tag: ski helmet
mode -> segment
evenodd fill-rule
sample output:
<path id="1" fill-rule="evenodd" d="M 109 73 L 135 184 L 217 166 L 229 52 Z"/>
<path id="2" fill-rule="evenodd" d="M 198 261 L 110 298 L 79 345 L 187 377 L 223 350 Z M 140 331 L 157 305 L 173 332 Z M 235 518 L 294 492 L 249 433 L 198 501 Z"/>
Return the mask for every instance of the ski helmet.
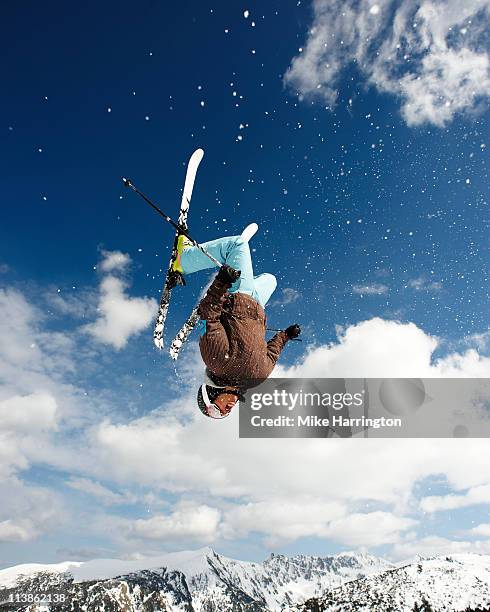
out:
<path id="1" fill-rule="evenodd" d="M 218 406 L 214 403 L 214 399 L 219 395 L 226 392 L 226 387 L 214 387 L 204 384 L 202 384 L 198 391 L 197 399 L 198 405 L 202 413 L 209 417 L 216 419 L 221 419 L 226 417 L 230 412 L 222 414 Z"/>

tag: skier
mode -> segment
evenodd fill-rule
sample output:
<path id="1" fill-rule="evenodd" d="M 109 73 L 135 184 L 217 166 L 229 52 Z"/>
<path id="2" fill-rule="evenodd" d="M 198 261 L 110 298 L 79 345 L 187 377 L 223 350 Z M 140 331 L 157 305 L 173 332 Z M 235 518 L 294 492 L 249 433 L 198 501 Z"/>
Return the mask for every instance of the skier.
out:
<path id="1" fill-rule="evenodd" d="M 247 386 L 255 385 L 268 377 L 287 341 L 298 336 L 301 330 L 298 324 L 289 326 L 286 330 L 278 332 L 271 340 L 265 342 L 266 320 L 264 308 L 275 289 L 277 284 L 275 277 L 267 273 L 254 277 L 251 256 L 248 242 L 258 229 L 257 224 L 249 224 L 240 236 L 220 238 L 200 245 L 223 265 L 199 305 L 200 350 L 206 369 L 204 384 L 199 388 L 197 401 L 200 409 L 205 415 L 214 418 L 225 418 L 239 399 L 243 399 L 243 393 Z M 187 275 L 214 266 L 209 258 L 182 234 L 178 240 L 177 257 L 172 268 L 175 274 Z"/>

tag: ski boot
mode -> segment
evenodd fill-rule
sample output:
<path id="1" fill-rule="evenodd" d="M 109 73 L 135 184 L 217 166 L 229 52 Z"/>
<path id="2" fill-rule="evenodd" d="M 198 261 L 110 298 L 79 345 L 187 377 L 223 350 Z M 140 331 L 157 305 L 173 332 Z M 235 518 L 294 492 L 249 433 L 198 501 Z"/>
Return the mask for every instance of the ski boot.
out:
<path id="1" fill-rule="evenodd" d="M 178 273 L 183 274 L 183 269 L 181 265 L 180 258 L 185 249 L 194 245 L 185 235 L 181 234 L 178 238 L 177 245 L 177 254 L 172 267 L 173 271 Z"/>

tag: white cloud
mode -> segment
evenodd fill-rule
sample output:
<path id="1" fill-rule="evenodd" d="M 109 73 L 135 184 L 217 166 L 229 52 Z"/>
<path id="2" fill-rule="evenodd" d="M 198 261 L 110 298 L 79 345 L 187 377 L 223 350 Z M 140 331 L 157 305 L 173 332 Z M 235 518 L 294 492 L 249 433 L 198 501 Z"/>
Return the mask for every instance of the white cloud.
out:
<path id="1" fill-rule="evenodd" d="M 375 318 L 344 329 L 338 328 L 338 342 L 310 349 L 304 359 L 295 366 L 289 367 L 277 366 L 275 372 L 275 376 L 348 377 L 391 377 L 426 376 L 431 367 L 431 356 L 437 345 L 437 340 L 427 335 L 413 323 L 403 324 L 396 321 L 389 321 L 379 318 Z"/>
<path id="2" fill-rule="evenodd" d="M 255 532 L 265 535 L 267 545 L 273 547 L 294 541 L 303 537 L 314 537 L 326 539 L 351 547 L 374 547 L 398 542 L 403 532 L 415 526 L 418 522 L 413 519 L 397 516 L 389 512 L 377 511 L 364 513 L 356 512 L 349 513 L 348 505 L 339 502 L 322 500 L 311 496 L 300 498 L 282 498 L 244 504 L 227 511 L 223 535 L 228 538 L 244 537 Z"/>
<path id="3" fill-rule="evenodd" d="M 2 485 L 3 481 L 14 473 L 21 469 L 25 469 L 30 465 L 25 453 L 20 446 L 19 440 L 17 437 L 10 435 L 5 432 L 0 431 L 0 485 Z"/>
<path id="4" fill-rule="evenodd" d="M 59 332 L 44 332 L 43 327 L 45 316 L 43 311 L 34 305 L 20 292 L 12 288 L 0 289 L 0 336 L 2 340 L 0 348 L 0 378 L 4 381 L 0 389 L 0 400 L 12 395 L 51 391 L 55 385 L 55 380 L 60 379 L 66 374 L 74 371 L 73 355 L 74 351 L 74 341 L 69 335 Z"/>
<path id="5" fill-rule="evenodd" d="M 379 295 L 387 293 L 389 289 L 385 284 L 375 283 L 370 285 L 355 285 L 352 287 L 352 291 L 357 294 L 364 295 Z"/>
<path id="6" fill-rule="evenodd" d="M 33 465 L 54 465 L 58 462 L 70 470 L 70 462 L 65 460 L 72 450 L 62 444 L 54 446 L 55 437 L 59 435 L 63 422 L 70 421 L 72 428 L 81 425 L 85 419 L 91 419 L 90 409 L 86 402 L 81 406 L 82 392 L 66 380 L 74 373 L 73 352 L 74 342 L 68 335 L 61 332 L 47 332 L 44 328 L 45 316 L 42 310 L 20 292 L 10 288 L 0 289 L 0 407 L 0 487 L 5 493 L 0 504 L 1 539 L 5 541 L 25 541 L 33 539 L 62 525 L 64 518 L 62 499 L 56 492 L 43 487 L 28 485 L 18 478 L 19 471 L 27 470 Z"/>
<path id="7" fill-rule="evenodd" d="M 23 521 L 22 524 L 9 519 L 4 521 L 0 522 L 0 542 L 17 542 L 15 541 L 24 542 L 33 539 L 37 535 L 32 525 L 29 521 Z"/>
<path id="8" fill-rule="evenodd" d="M 481 504 L 490 504 L 490 484 L 471 488 L 463 495 L 450 494 L 443 496 L 429 496 L 422 499 L 420 503 L 421 510 L 431 513 L 447 510 L 451 510 Z"/>
<path id="9" fill-rule="evenodd" d="M 312 497 L 295 498 L 286 496 L 282 498 L 247 503 L 228 510 L 223 531 L 226 538 L 246 537 L 250 533 L 260 533 L 266 536 L 268 546 L 275 546 L 290 542 L 302 537 L 326 537 L 330 533 L 329 524 L 332 520 L 344 517 L 348 511 L 346 505 L 335 501 L 325 501 Z"/>
<path id="10" fill-rule="evenodd" d="M 64 523 L 65 517 L 62 501 L 58 493 L 43 487 L 28 486 L 15 476 L 0 477 L 0 487 L 8 493 L 2 497 L 2 503 L 0 507 L 0 542 L 27 541 L 32 540 L 44 533 L 51 531 L 55 528 L 59 529 Z"/>
<path id="11" fill-rule="evenodd" d="M 381 0 L 375 4 L 350 0 L 313 0 L 314 19 L 301 53 L 294 58 L 285 76 L 285 82 L 299 92 L 301 96 L 318 97 L 331 107 L 336 103 L 341 76 L 353 62 L 365 78 L 367 84 L 375 86 L 379 91 L 391 93 L 401 100 L 401 112 L 408 125 L 419 125 L 427 122 L 442 127 L 454 118 L 456 113 L 475 108 L 479 100 L 490 96 L 490 63 L 488 53 L 484 46 L 484 31 L 488 25 L 490 0 L 471 0 L 462 4 L 456 0 L 435 1 L 431 0 L 408 0 L 400 4 L 392 0 Z"/>
<path id="12" fill-rule="evenodd" d="M 401 466 L 393 458 L 410 451 L 412 440 L 387 441 L 375 440 L 359 449 L 356 440 L 331 441 L 328 445 L 322 440 L 299 439 L 285 451 L 283 440 L 270 440 L 266 445 L 260 440 L 236 439 L 237 412 L 218 424 L 202 417 L 195 403 L 195 394 L 193 388 L 188 395 L 184 395 L 167 405 L 165 411 L 158 411 L 125 424 L 114 424 L 107 419 L 93 428 L 92 440 L 95 456 L 93 461 L 102 474 L 110 474 L 121 482 L 138 482 L 174 490 L 204 490 L 216 495 L 249 495 L 266 498 L 272 481 L 279 496 L 285 490 L 294 495 L 307 495 L 323 485 L 332 497 L 342 499 L 348 489 L 348 497 L 357 499 L 366 497 L 393 502 L 402 490 L 407 490 L 414 478 L 451 468 L 462 482 L 461 488 L 482 484 L 487 476 L 485 471 L 474 468 L 468 473 L 460 472 L 451 450 L 457 445 L 469 446 L 470 440 L 442 440 L 439 448 L 448 450 L 439 460 L 430 440 L 418 440 L 419 451 L 408 463 L 401 461 Z M 376 318 L 342 330 L 336 343 L 311 349 L 297 365 L 290 367 L 276 367 L 276 376 L 351 377 L 438 377 L 447 374 L 453 376 L 489 376 L 490 360 L 471 350 L 462 355 L 453 354 L 433 362 L 432 354 L 438 345 L 437 341 L 412 323 L 406 324 Z M 343 455 L 351 452 L 361 453 L 364 469 L 375 474 L 383 465 L 383 479 L 366 479 L 355 461 L 346 461 Z M 471 450 L 464 457 L 475 466 L 481 465 L 481 454 L 487 446 L 486 440 L 471 440 Z M 323 476 L 303 468 L 311 461 L 311 465 L 342 465 L 342 474 L 335 470 Z M 179 411 L 187 417 L 185 421 L 176 420 Z M 153 467 L 150 472 L 147 468 L 149 459 Z"/>
<path id="13" fill-rule="evenodd" d="M 101 282 L 98 308 L 99 318 L 93 323 L 86 325 L 84 329 L 98 341 L 112 346 L 118 350 L 125 347 L 130 337 L 136 335 L 148 327 L 152 320 L 157 308 L 156 300 L 149 298 L 139 298 L 126 295 L 127 283 L 120 278 L 110 275 L 103 278 Z M 109 269 L 113 270 L 115 265 L 111 265 Z"/>
<path id="14" fill-rule="evenodd" d="M 216 509 L 203 504 L 184 504 L 169 515 L 160 514 L 147 519 L 139 519 L 130 523 L 129 536 L 149 540 L 192 540 L 202 543 L 209 543 L 215 540 L 221 516 L 220 512 Z"/>
<path id="15" fill-rule="evenodd" d="M 487 524 L 481 524 L 471 529 L 470 529 L 468 533 L 472 535 L 481 536 L 490 538 L 490 523 L 485 523 Z"/>
<path id="16" fill-rule="evenodd" d="M 124 270 L 131 262 L 131 259 L 129 255 L 120 251 L 110 251 L 102 250 L 101 253 L 103 258 L 99 265 L 101 271 L 105 273 Z"/>
<path id="17" fill-rule="evenodd" d="M 200 415 L 192 392 L 182 395 L 164 411 L 158 411 L 125 424 L 116 424 L 106 420 L 92 430 L 90 465 L 104 478 L 179 493 L 207 495 L 216 500 L 242 498 L 243 504 L 227 506 L 222 531 L 224 537 L 243 537 L 252 532 L 262 533 L 269 544 L 311 535 L 330 539 L 351 545 L 373 545 L 374 541 L 397 542 L 400 534 L 414 525 L 406 515 L 415 483 L 435 474 L 445 474 L 449 486 L 457 490 L 489 484 L 487 460 L 489 444 L 485 439 L 440 439 L 435 445 L 432 439 L 417 439 L 417 453 L 413 452 L 413 440 L 362 440 L 330 440 L 298 439 L 293 446 L 284 440 L 236 439 L 238 412 L 221 422 L 211 422 Z M 337 343 L 312 349 L 296 366 L 276 368 L 276 375 L 295 376 L 364 377 L 439 377 L 446 372 L 456 376 L 488 376 L 490 360 L 482 357 L 474 350 L 433 361 L 432 356 L 439 343 L 415 325 L 377 319 L 372 319 L 340 331 Z M 382 517 L 373 513 L 363 514 L 353 508 L 366 499 L 389 505 L 384 526 L 374 527 Z M 353 511 L 359 525 L 368 525 L 357 533 L 349 523 Z M 185 414 L 185 420 L 177 420 L 178 410 Z M 148 457 L 152 458 L 152 471 L 148 470 Z"/>
<path id="18" fill-rule="evenodd" d="M 39 432 L 45 430 L 52 430 L 56 428 L 56 415 L 57 407 L 56 400 L 50 394 L 39 392 L 24 396 L 13 396 L 0 402 L 0 430 L 23 432 Z"/>
<path id="19" fill-rule="evenodd" d="M 73 339 L 60 332 L 46 332 L 43 328 L 43 312 L 33 305 L 18 291 L 11 289 L 0 290 L 0 378 L 0 476 L 7 476 L 29 466 L 33 456 L 47 458 L 51 448 L 50 439 L 63 420 L 81 413 L 81 392 L 65 381 L 66 375 L 71 376 L 74 370 L 73 355 Z M 88 407 L 84 405 L 85 418 L 90 418 Z"/>
<path id="20" fill-rule="evenodd" d="M 375 318 L 338 330 L 338 343 L 312 348 L 301 362 L 292 367 L 277 366 L 274 372 L 275 376 L 312 377 L 379 377 L 383 378 L 394 377 L 465 377 L 484 378 L 490 376 L 490 358 L 481 356 L 476 350 L 470 349 L 463 353 L 453 353 L 437 360 L 433 360 L 433 354 L 439 343 L 438 339 L 430 336 L 414 324 Z"/>
<path id="21" fill-rule="evenodd" d="M 18 369 L 20 375 L 33 364 L 38 363 L 40 352 L 36 342 L 36 336 L 32 333 L 35 329 L 31 326 L 36 320 L 36 314 L 43 316 L 34 309 L 19 291 L 8 289 L 0 289 L 0 333 L 2 340 L 1 353 L 0 357 L 4 368 L 7 364 Z M 11 376 L 6 376 L 5 380 L 15 380 L 14 370 Z"/>
<path id="22" fill-rule="evenodd" d="M 402 560 L 412 560 L 418 555 L 425 557 L 429 557 L 441 555 L 464 553 L 467 552 L 485 554 L 490 554 L 490 541 L 478 541 L 452 540 L 438 536 L 429 536 L 419 539 L 413 539 L 409 541 L 397 543 L 393 546 L 392 553 L 392 558 Z"/>
<path id="23" fill-rule="evenodd" d="M 158 498 L 164 492 L 200 500 L 187 506 L 178 503 L 171 511 L 161 511 L 161 500 L 147 502 L 154 510 L 158 502 L 158 513 L 139 522 L 105 514 L 103 510 L 82 524 L 88 538 L 95 524 L 104 525 L 104 534 L 110 533 L 114 542 L 130 552 L 135 544 L 168 538 L 165 533 L 182 534 L 171 541 L 178 547 L 182 541 L 219 542 L 220 538 L 246 538 L 249 533 L 259 533 L 268 543 L 290 541 L 302 537 L 317 537 L 351 545 L 371 545 L 356 532 L 349 536 L 349 516 L 362 515 L 355 520 L 376 523 L 372 514 L 358 511 L 367 500 L 380 503 L 386 513 L 386 529 L 377 531 L 376 539 L 389 543 L 404 541 L 414 484 L 434 474 L 445 474 L 449 486 L 457 491 L 490 484 L 487 465 L 488 441 L 483 439 L 463 440 L 417 440 L 417 453 L 411 440 L 331 440 L 297 439 L 293 445 L 284 440 L 250 440 L 237 438 L 238 411 L 219 423 L 203 417 L 195 405 L 195 390 L 178 385 L 176 397 L 144 417 L 125 420 L 118 406 L 117 422 L 106 416 L 108 410 L 97 413 L 86 398 L 80 406 L 76 402 L 77 390 L 64 382 L 73 365 L 66 355 L 73 351 L 61 336 L 53 338 L 54 353 L 38 313 L 18 292 L 0 293 L 0 327 L 9 339 L 9 346 L 0 347 L 0 376 L 10 378 L 12 386 L 0 387 L 0 401 L 26 402 L 38 424 L 30 432 L 16 414 L 8 416 L 9 428 L 0 432 L 0 485 L 10 493 L 0 509 L 0 522 L 11 520 L 33 537 L 57 528 L 66 519 L 59 499 L 50 491 L 26 487 L 11 475 L 34 464 L 52 466 L 73 474 L 68 484 L 109 506 L 133 498 L 125 492 L 134 486 L 141 501 L 146 487 Z M 439 343 L 415 325 L 374 319 L 340 330 L 336 343 L 311 349 L 295 367 L 282 369 L 285 375 L 332 376 L 423 376 L 488 374 L 488 362 L 475 349 L 434 361 L 432 356 Z M 188 383 L 197 364 L 186 360 L 178 365 L 180 379 Z M 47 407 L 56 405 L 55 411 L 44 408 L 37 416 L 35 398 L 44 395 Z M 37 342 L 33 349 L 21 339 L 32 334 Z M 63 436 L 65 426 L 71 427 L 69 439 Z M 289 500 L 288 512 L 283 512 L 285 500 Z M 193 523 L 190 514 L 201 518 Z"/>
<path id="24" fill-rule="evenodd" d="M 401 532 L 405 531 L 415 526 L 418 522 L 412 519 L 395 515 L 389 512 L 376 511 L 368 513 L 353 513 L 343 518 L 333 521 L 329 524 L 329 529 L 326 535 L 330 538 L 348 546 L 361 547 L 374 547 L 389 544 L 393 544 L 399 541 L 401 536 Z"/>
<path id="25" fill-rule="evenodd" d="M 265 535 L 267 546 L 274 547 L 305 537 L 314 537 L 326 539 L 351 547 L 374 547 L 399 542 L 402 532 L 415 526 L 418 522 L 410 518 L 398 517 L 389 512 L 350 513 L 347 505 L 338 502 L 318 500 L 314 497 L 298 499 L 285 498 L 245 504 L 228 511 L 226 515 L 226 521 L 223 531 L 227 538 L 243 537 L 255 532 Z"/>
<path id="26" fill-rule="evenodd" d="M 489 378 L 490 358 L 479 354 L 477 350 L 473 349 L 469 349 L 463 353 L 452 353 L 438 360 L 434 363 L 433 376 L 448 377 L 458 377 L 463 376 L 471 378 Z"/>
<path id="27" fill-rule="evenodd" d="M 220 466 L 219 461 L 224 459 L 222 452 L 213 450 L 209 445 L 210 440 L 218 435 L 218 430 L 210 426 L 206 420 L 194 418 L 185 425 L 164 413 L 156 412 L 142 418 L 134 420 L 126 424 L 114 424 L 107 420 L 100 423 L 92 430 L 92 445 L 95 455 L 93 462 L 103 476 L 104 469 L 110 469 L 106 476 L 114 478 L 118 481 L 131 483 L 140 480 L 141 484 L 156 486 L 176 492 L 197 489 L 205 490 L 209 487 L 216 491 L 234 489 L 224 463 Z M 188 395 L 179 398 L 178 403 L 187 405 L 191 403 L 195 416 L 198 409 L 194 405 L 194 392 L 191 399 Z M 148 457 L 152 457 L 152 470 L 148 470 Z"/>

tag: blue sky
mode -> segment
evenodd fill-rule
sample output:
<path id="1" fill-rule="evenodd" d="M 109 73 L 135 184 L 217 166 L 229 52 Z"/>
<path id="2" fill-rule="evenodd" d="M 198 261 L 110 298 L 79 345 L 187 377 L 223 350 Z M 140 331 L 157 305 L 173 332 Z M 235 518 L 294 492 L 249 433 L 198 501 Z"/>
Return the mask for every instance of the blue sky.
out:
<path id="1" fill-rule="evenodd" d="M 490 549 L 488 517 L 490 474 L 484 461 L 486 441 L 446 441 L 438 454 L 426 441 L 372 442 L 369 447 L 311 441 L 237 441 L 237 418 L 217 426 L 202 422 L 192 400 L 202 372 L 194 337 L 176 366 L 153 349 L 150 329 L 172 238 L 171 229 L 121 184 L 126 175 L 170 214 L 177 215 L 187 159 L 197 146 L 206 150 L 195 187 L 189 218 L 191 233 L 200 241 L 238 232 L 252 220 L 261 226 L 252 244 L 256 271 L 274 272 L 280 284 L 267 313 L 271 327 L 302 323 L 304 342 L 289 345 L 281 360 L 282 373 L 352 376 L 488 376 L 488 98 L 490 94 L 487 1 L 469 1 L 462 12 L 455 2 L 311 2 L 226 3 L 188 2 L 179 7 L 152 0 L 138 6 L 127 3 L 26 5 L 4 9 L 3 96 L 0 131 L 3 215 L 0 230 L 1 309 L 0 392 L 0 477 L 9 500 L 0 512 L 0 568 L 20 562 L 154 553 L 209 544 L 231 556 L 260 559 L 271 551 L 321 553 L 363 547 L 400 559 L 418 552 Z M 168 336 L 179 328 L 210 275 L 203 274 L 173 294 Z M 357 464 L 372 466 L 366 482 L 355 469 Z M 389 459 L 390 474 L 381 473 L 379 458 Z M 464 455 L 464 470 L 454 459 Z"/>

